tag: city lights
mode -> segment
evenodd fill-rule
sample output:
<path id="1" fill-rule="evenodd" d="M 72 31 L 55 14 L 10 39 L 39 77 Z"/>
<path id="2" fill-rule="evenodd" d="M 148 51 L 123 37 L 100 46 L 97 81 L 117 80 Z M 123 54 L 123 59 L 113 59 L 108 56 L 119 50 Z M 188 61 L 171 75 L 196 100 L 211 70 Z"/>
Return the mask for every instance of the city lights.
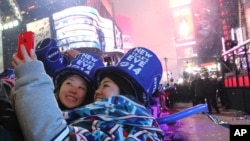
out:
<path id="1" fill-rule="evenodd" d="M 14 21 L 10 21 L 6 23 L 0 23 L 0 31 L 1 31 L 13 28 L 19 25 L 19 24 L 18 20 L 12 20 Z"/>

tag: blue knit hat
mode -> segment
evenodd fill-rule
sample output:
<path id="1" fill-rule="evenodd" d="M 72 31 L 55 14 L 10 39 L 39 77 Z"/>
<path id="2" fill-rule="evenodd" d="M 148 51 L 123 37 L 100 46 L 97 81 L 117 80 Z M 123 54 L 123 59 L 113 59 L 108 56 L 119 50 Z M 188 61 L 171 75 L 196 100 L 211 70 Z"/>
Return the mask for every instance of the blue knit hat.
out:
<path id="1" fill-rule="evenodd" d="M 56 88 L 61 85 L 62 82 L 67 78 L 72 75 L 77 75 L 84 79 L 87 82 L 88 86 L 88 94 L 93 94 L 96 88 L 96 83 L 93 78 L 96 70 L 101 67 L 104 67 L 104 64 L 101 58 L 98 56 L 94 54 L 88 53 L 82 53 L 78 55 L 77 54 L 76 58 L 72 60 L 70 64 L 63 68 L 55 72 L 53 77 L 53 81 Z"/>
<path id="2" fill-rule="evenodd" d="M 57 45 L 57 43 L 54 39 L 48 38 L 44 38 L 46 39 L 41 40 L 36 46 L 35 52 L 37 56 L 38 60 L 42 61 L 44 65 L 46 72 L 46 73 L 52 77 L 54 74 L 54 72 L 66 66 L 69 62 L 61 53 Z"/>
<path id="3" fill-rule="evenodd" d="M 149 98 L 157 89 L 162 76 L 162 66 L 160 61 L 156 55 L 151 51 L 143 47 L 135 47 L 137 48 L 130 49 L 121 59 L 117 64 L 116 66 L 109 66 L 101 68 L 98 69 L 95 74 L 95 78 L 98 83 L 106 76 L 112 74 L 118 75 L 123 78 L 122 81 L 126 80 L 130 81 L 128 83 L 132 84 L 136 92 L 135 96 L 136 99 L 145 104 L 147 104 Z"/>

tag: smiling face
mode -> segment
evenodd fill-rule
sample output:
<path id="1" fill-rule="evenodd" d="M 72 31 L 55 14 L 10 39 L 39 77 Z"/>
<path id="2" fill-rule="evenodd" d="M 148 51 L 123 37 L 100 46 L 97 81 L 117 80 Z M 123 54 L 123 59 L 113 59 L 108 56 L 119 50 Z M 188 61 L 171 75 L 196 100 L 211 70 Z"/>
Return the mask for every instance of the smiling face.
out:
<path id="1" fill-rule="evenodd" d="M 95 92 L 94 100 L 96 101 L 97 100 L 101 100 L 101 99 L 116 95 L 119 95 L 120 93 L 120 91 L 118 86 L 114 81 L 107 77 L 106 77 L 103 79 L 102 80 L 98 88 Z"/>
<path id="2" fill-rule="evenodd" d="M 62 104 L 67 108 L 72 109 L 70 108 L 75 108 L 79 106 L 83 103 L 85 98 L 87 94 L 87 85 L 86 81 L 77 75 L 73 75 L 64 80 L 59 91 L 59 98 Z"/>

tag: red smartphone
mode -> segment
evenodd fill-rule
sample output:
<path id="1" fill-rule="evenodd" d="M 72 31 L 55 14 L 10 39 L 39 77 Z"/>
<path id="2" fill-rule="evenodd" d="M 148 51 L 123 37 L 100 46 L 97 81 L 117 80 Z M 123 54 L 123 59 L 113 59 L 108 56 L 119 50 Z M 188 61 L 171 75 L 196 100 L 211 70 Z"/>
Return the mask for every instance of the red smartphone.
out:
<path id="1" fill-rule="evenodd" d="M 18 43 L 17 52 L 17 56 L 21 59 L 23 59 L 23 56 L 21 50 L 21 45 L 24 45 L 26 49 L 28 54 L 30 55 L 30 50 L 33 49 L 34 49 L 35 36 L 34 32 L 30 31 L 27 31 L 19 33 L 18 38 Z"/>

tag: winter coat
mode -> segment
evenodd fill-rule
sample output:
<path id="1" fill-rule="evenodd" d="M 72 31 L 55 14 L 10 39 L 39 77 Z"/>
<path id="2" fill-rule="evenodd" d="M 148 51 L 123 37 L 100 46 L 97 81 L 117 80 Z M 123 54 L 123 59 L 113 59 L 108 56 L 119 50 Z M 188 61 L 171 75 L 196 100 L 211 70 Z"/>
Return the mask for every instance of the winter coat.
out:
<path id="1" fill-rule="evenodd" d="M 6 86 L 1 80 L 0 83 L 0 141 L 22 141 L 23 139 L 22 133 L 20 128 L 19 125 L 18 120 L 12 107 L 9 97 L 9 95 L 6 90 L 8 86 Z"/>
<path id="2" fill-rule="evenodd" d="M 200 79 L 197 79 L 194 83 L 194 90 L 195 96 L 201 97 L 205 97 L 205 88 L 204 81 L 203 80 L 199 78 Z"/>
<path id="3" fill-rule="evenodd" d="M 215 79 L 205 78 L 204 81 L 204 83 L 206 91 L 205 90 L 205 95 L 207 98 L 211 97 L 215 97 L 216 95 L 216 80 Z"/>

